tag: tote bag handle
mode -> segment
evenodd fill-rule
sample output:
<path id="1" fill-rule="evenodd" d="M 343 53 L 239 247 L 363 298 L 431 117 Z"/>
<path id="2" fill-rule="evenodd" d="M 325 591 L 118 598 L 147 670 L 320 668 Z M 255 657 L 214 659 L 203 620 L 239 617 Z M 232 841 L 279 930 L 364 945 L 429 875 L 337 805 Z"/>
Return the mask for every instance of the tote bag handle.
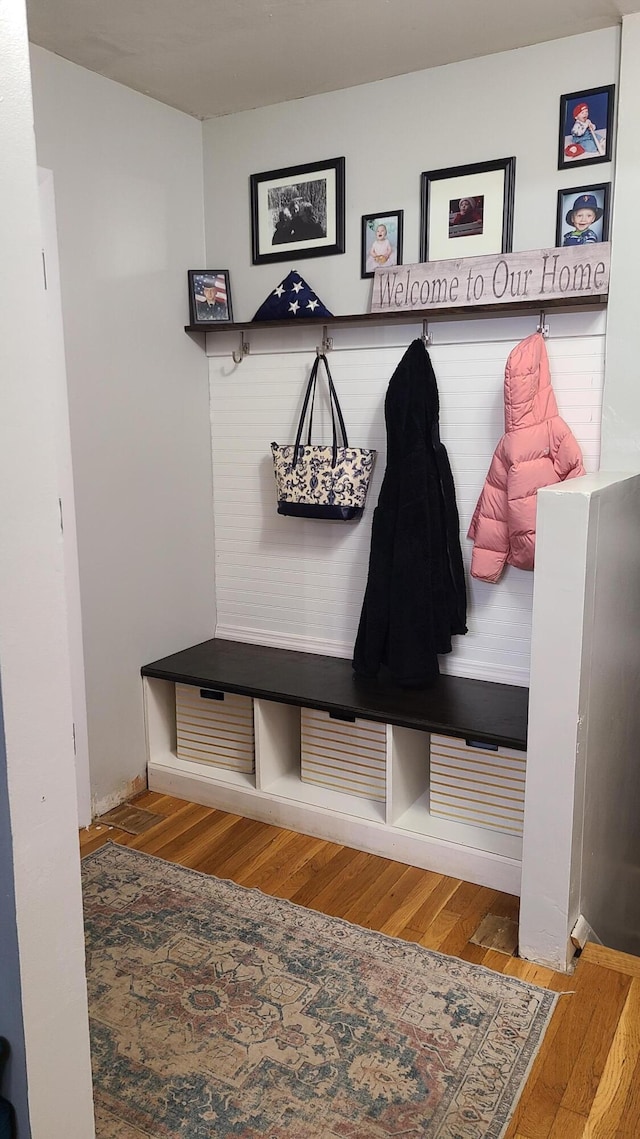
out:
<path id="1" fill-rule="evenodd" d="M 337 417 L 344 448 L 348 447 L 348 442 L 345 424 L 337 394 L 325 354 L 318 353 L 314 362 L 308 382 L 296 436 L 294 451 L 293 468 L 297 465 L 301 457 L 301 450 L 300 443 L 303 432 L 305 418 L 309 409 L 309 418 L 307 438 L 307 445 L 311 445 L 311 437 L 318 373 L 320 361 L 324 364 L 329 388 L 330 404 L 332 420 L 332 467 L 336 466 L 338 442 L 336 419 Z"/>

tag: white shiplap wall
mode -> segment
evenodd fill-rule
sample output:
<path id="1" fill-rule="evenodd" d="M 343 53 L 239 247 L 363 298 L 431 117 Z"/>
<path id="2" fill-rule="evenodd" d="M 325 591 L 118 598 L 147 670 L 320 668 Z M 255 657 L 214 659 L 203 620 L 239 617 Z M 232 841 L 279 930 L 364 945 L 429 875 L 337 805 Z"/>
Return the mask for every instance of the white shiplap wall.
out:
<path id="1" fill-rule="evenodd" d="M 238 367 L 230 361 L 236 338 L 209 336 L 216 562 L 217 636 L 345 657 L 351 656 L 366 583 L 372 517 L 385 467 L 384 397 L 393 370 L 421 326 L 398 325 L 334 329 L 334 349 L 329 358 L 352 444 L 379 450 L 364 517 L 356 524 L 324 523 L 277 516 L 270 442 L 292 443 L 317 336 L 298 330 L 249 333 L 251 352 Z M 536 316 L 433 324 L 431 354 L 440 392 L 442 437 L 450 457 L 456 484 L 464 558 L 468 568 L 472 549 L 466 531 L 494 449 L 504 430 L 502 394 L 505 358 L 516 342 L 536 329 Z M 442 669 L 461 675 L 527 685 L 529 677 L 533 574 L 508 568 L 497 586 L 468 579 L 468 635 L 455 638 L 454 653 L 441 659 Z M 550 314 L 548 349 L 559 408 L 581 444 L 588 472 L 598 470 L 604 358 L 604 313 Z M 313 433 L 316 440 L 328 438 L 323 407 L 325 430 Z"/>

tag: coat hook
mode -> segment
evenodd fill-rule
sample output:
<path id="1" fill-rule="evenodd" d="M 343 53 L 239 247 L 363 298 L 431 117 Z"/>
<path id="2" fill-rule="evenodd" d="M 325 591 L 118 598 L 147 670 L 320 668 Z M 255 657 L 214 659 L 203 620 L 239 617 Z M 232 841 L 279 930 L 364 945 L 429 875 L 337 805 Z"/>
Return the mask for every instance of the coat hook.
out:
<path id="1" fill-rule="evenodd" d="M 541 334 L 543 338 L 547 338 L 549 335 L 549 326 L 546 320 L 546 315 L 544 311 L 545 310 L 541 310 L 539 318 L 539 322 L 537 326 L 536 331 Z"/>
<path id="2" fill-rule="evenodd" d="M 332 350 L 333 348 L 333 337 L 328 336 L 328 327 L 324 324 L 323 331 L 322 342 L 320 346 L 316 346 L 316 351 L 317 355 L 322 355 Z"/>
<path id="3" fill-rule="evenodd" d="M 426 348 L 432 343 L 432 335 L 429 330 L 428 320 L 424 319 L 422 323 L 423 327 L 422 336 L 421 338 Z"/>
<path id="4" fill-rule="evenodd" d="M 250 345 L 249 341 L 245 341 L 243 334 L 241 332 L 239 351 L 232 351 L 232 360 L 237 364 L 241 363 L 245 356 L 249 354 L 250 350 Z"/>

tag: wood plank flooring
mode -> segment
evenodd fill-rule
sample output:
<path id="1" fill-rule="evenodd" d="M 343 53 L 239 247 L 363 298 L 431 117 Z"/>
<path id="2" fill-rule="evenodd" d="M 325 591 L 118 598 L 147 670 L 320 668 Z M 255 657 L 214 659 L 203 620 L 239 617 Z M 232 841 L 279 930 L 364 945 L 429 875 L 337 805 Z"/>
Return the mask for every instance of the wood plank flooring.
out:
<path id="1" fill-rule="evenodd" d="M 148 791 L 134 800 L 135 806 L 158 813 L 163 819 L 144 833 L 136 836 L 97 821 L 80 833 L 81 853 L 86 854 L 111 841 L 290 900 L 298 904 L 483 965 L 563 993 L 504 1139 L 640 1139 L 640 959 L 594 945 L 586 946 L 573 975 L 565 976 L 469 941 L 486 914 L 512 919 L 517 918 L 518 898 L 283 829 Z"/>

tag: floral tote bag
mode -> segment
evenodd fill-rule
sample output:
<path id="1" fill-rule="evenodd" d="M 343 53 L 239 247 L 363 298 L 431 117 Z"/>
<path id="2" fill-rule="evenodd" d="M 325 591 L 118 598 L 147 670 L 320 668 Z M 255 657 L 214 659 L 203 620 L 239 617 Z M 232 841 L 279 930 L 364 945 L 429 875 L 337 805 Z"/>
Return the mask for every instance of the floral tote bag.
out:
<path id="1" fill-rule="evenodd" d="M 347 521 L 360 519 L 364 507 L 368 486 L 376 455 L 375 450 L 349 447 L 344 420 L 326 357 L 319 353 L 316 357 L 308 382 L 294 445 L 271 444 L 277 493 L 278 514 L 309 518 Z M 333 437 L 331 445 L 311 444 L 314 405 L 320 364 L 324 366 L 329 389 Z M 308 418 L 306 443 L 302 442 L 307 414 Z"/>

